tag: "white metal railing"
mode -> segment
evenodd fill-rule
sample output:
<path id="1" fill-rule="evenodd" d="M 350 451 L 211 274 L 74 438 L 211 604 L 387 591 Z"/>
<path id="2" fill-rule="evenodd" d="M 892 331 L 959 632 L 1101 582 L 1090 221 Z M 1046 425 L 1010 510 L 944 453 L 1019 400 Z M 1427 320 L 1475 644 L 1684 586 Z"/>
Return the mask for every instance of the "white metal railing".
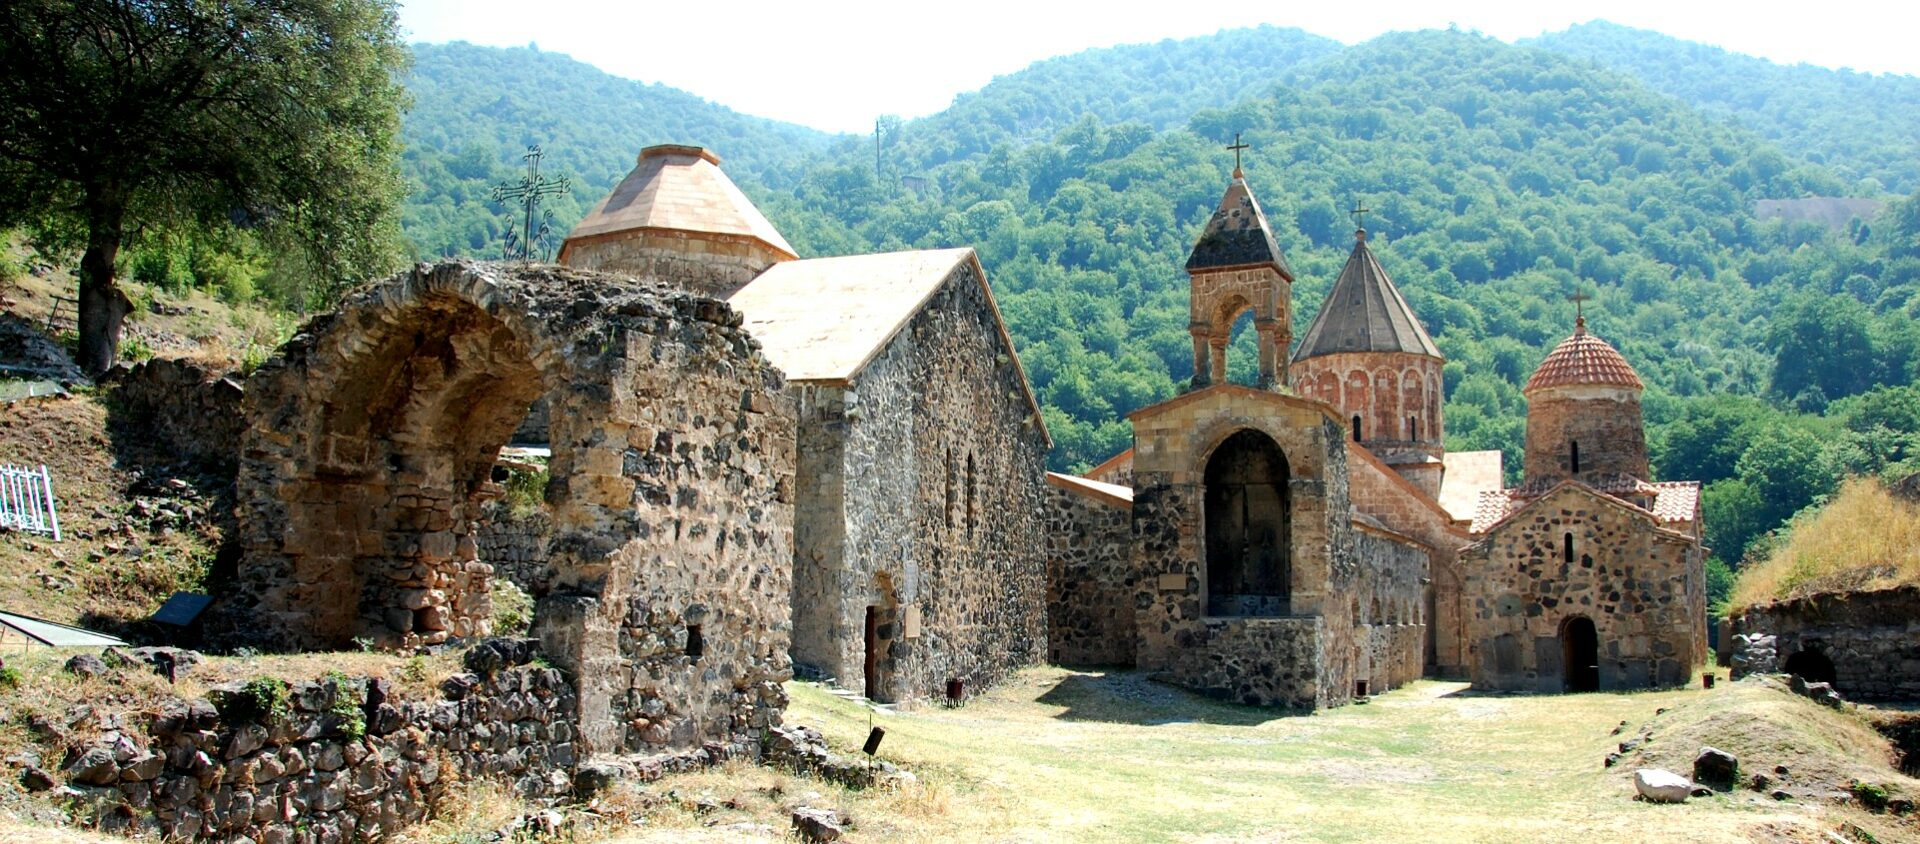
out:
<path id="1" fill-rule="evenodd" d="M 57 542 L 61 537 L 58 518 L 49 473 L 44 465 L 34 468 L 0 464 L 0 527 L 50 535 Z"/>

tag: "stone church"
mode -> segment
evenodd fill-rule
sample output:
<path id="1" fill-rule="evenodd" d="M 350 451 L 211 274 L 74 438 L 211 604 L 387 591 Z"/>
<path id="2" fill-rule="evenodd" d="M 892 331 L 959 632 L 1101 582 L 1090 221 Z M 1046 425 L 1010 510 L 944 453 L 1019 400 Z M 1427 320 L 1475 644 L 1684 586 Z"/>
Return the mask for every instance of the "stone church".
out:
<path id="1" fill-rule="evenodd" d="M 1619 351 L 1587 330 L 1582 315 L 1571 336 L 1550 352 L 1523 390 L 1528 402 L 1523 485 L 1482 494 L 1472 528 L 1477 540 L 1460 554 L 1468 572 L 1470 661 L 1473 684 L 1480 688 L 1541 692 L 1616 690 L 1681 685 L 1705 665 L 1707 644 L 1702 511 L 1697 481 L 1651 483 L 1640 401 L 1643 384 Z"/>
<path id="2" fill-rule="evenodd" d="M 696 146 L 655 146 L 643 150 L 633 171 L 570 232 L 559 257 L 565 265 L 610 271 L 728 301 L 768 360 L 784 373 L 797 410 L 790 657 L 802 675 L 830 677 L 878 702 L 959 695 L 997 681 L 1014 668 L 1045 659 L 1045 571 L 1040 543 L 1044 461 L 1051 442 L 982 268 L 972 248 L 927 250 L 803 260 L 720 169 L 718 156 Z"/>

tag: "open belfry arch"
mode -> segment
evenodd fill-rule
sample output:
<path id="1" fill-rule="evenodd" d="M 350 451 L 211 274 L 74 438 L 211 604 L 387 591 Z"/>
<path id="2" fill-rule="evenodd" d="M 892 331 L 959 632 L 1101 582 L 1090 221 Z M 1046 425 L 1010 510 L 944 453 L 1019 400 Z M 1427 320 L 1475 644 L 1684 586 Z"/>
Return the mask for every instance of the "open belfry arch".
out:
<path id="1" fill-rule="evenodd" d="M 1235 139 L 1236 164 L 1229 187 L 1196 242 L 1185 266 L 1191 280 L 1190 317 L 1194 364 L 1193 389 L 1227 382 L 1226 353 L 1235 323 L 1242 314 L 1252 311 L 1258 357 L 1257 386 L 1269 390 L 1287 384 L 1287 373 L 1282 365 L 1292 341 L 1290 299 L 1294 276 L 1239 165 L 1239 151 L 1247 147 Z"/>
<path id="2" fill-rule="evenodd" d="M 577 679 L 584 741 L 595 750 L 657 750 L 745 740 L 783 707 L 792 529 L 793 415 L 781 375 L 759 355 L 734 312 L 719 301 L 559 267 L 447 263 L 421 266 L 349 296 L 335 312 L 313 319 L 247 382 L 248 423 L 237 487 L 242 559 L 231 603 L 247 610 L 247 633 L 262 646 L 338 650 L 362 641 L 383 647 L 408 647 L 489 634 L 491 566 L 479 558 L 475 537 L 483 505 L 503 492 L 491 479 L 497 455 L 537 399 L 551 407 L 550 482 L 552 587 L 535 610 L 543 653 Z"/>

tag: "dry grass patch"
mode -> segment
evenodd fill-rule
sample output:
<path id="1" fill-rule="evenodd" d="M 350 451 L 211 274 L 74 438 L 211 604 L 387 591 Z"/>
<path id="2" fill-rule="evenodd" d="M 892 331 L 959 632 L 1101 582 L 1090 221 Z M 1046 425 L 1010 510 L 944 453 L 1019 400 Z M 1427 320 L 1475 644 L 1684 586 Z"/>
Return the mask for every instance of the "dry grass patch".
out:
<path id="1" fill-rule="evenodd" d="M 1763 562 L 1741 570 L 1730 603 L 1735 614 L 1751 606 L 1824 592 L 1872 590 L 1920 582 L 1920 504 L 1894 497 L 1877 478 L 1849 479 L 1825 507 L 1795 522 L 1786 541 Z"/>

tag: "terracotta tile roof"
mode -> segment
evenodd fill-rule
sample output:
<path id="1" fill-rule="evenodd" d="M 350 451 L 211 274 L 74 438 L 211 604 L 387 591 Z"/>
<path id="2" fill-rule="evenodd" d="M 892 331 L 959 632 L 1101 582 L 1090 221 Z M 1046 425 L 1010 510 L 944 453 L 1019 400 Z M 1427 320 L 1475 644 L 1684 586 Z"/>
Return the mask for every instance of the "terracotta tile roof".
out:
<path id="1" fill-rule="evenodd" d="M 1504 484 L 1503 472 L 1504 468 L 1503 453 L 1497 450 L 1448 453 L 1443 456 L 1445 470 L 1438 499 L 1442 506 L 1455 521 L 1469 521 L 1474 519 L 1481 494 L 1488 491 L 1500 491 Z"/>
<path id="2" fill-rule="evenodd" d="M 1701 487 L 1697 481 L 1680 481 L 1652 483 L 1626 478 L 1581 485 L 1631 504 L 1624 497 L 1628 494 L 1653 498 L 1650 513 L 1664 526 L 1690 523 L 1695 519 Z M 1469 532 L 1482 535 L 1531 501 L 1543 495 L 1565 481 L 1557 481 L 1543 487 L 1485 491 L 1479 494 Z"/>
<path id="3" fill-rule="evenodd" d="M 1185 266 L 1188 271 L 1242 267 L 1270 264 L 1291 282 L 1294 276 L 1259 205 L 1242 177 L 1237 172 L 1216 210 L 1196 242 Z"/>
<path id="4" fill-rule="evenodd" d="M 1574 334 L 1554 348 L 1532 375 L 1522 393 L 1527 393 L 1546 388 L 1581 385 L 1603 385 L 1643 389 L 1643 384 L 1625 358 L 1609 344 L 1596 336 L 1587 333 L 1582 319 L 1577 322 Z"/>
<path id="5" fill-rule="evenodd" d="M 635 168 L 567 234 L 570 242 L 632 230 L 651 229 L 713 234 L 755 239 L 790 258 L 796 255 L 792 247 L 757 208 L 718 167 L 719 158 L 704 148 L 680 145 L 658 145 L 642 150 Z"/>
<path id="6" fill-rule="evenodd" d="M 1318 356 L 1349 352 L 1401 352 L 1440 358 L 1441 354 L 1398 289 L 1367 247 L 1365 231 L 1356 232 L 1356 243 L 1345 266 L 1297 348 L 1293 358 L 1295 362 Z"/>
<path id="7" fill-rule="evenodd" d="M 1134 490 L 1130 487 L 1106 483 L 1083 477 L 1051 472 L 1046 472 L 1046 480 L 1052 485 L 1093 498 L 1114 506 L 1131 506 Z"/>

